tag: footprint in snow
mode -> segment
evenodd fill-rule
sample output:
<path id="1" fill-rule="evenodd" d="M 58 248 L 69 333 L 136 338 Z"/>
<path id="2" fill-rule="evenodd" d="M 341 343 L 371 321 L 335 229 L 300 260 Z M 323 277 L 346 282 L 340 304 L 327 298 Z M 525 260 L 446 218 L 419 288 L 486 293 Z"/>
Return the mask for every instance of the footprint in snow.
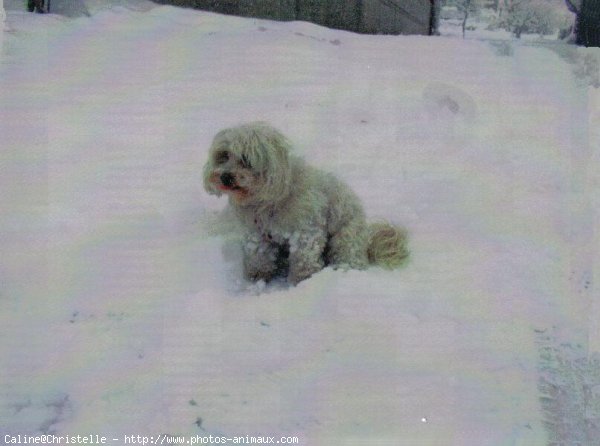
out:
<path id="1" fill-rule="evenodd" d="M 473 98 L 467 93 L 461 89 L 448 84 L 435 82 L 427 85 L 423 92 L 423 98 L 425 106 L 430 113 L 435 116 L 442 115 L 448 115 L 460 117 L 467 121 L 471 121 L 476 117 L 477 111 L 477 107 Z"/>

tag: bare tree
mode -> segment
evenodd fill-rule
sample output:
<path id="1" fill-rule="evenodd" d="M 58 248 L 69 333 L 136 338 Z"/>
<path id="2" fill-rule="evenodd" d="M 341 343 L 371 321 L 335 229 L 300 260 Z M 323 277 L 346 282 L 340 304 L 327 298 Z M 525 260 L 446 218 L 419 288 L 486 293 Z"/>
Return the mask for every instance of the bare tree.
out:
<path id="1" fill-rule="evenodd" d="M 467 21 L 470 15 L 479 11 L 480 6 L 477 0 L 456 0 L 455 4 L 457 8 L 461 13 L 463 17 L 462 22 L 462 32 L 463 38 L 465 37 Z"/>
<path id="2" fill-rule="evenodd" d="M 550 4 L 543 0 L 504 0 L 502 14 L 498 19 L 496 25 L 513 33 L 515 37 L 520 38 L 523 33 L 535 33 L 541 35 L 550 35 L 557 26 L 557 18 L 555 13 Z"/>

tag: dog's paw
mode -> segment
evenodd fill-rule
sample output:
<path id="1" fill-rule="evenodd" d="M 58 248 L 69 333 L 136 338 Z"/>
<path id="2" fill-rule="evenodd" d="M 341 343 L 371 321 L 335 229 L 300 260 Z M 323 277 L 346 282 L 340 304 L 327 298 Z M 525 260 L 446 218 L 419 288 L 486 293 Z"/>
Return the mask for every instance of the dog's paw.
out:
<path id="1" fill-rule="evenodd" d="M 263 280 L 259 280 L 257 281 L 246 285 L 245 290 L 245 291 L 250 293 L 254 295 L 259 295 L 265 291 L 267 286 L 266 282 Z"/>
<path id="2" fill-rule="evenodd" d="M 272 271 L 251 271 L 253 272 L 246 271 L 246 279 L 252 282 L 257 282 L 261 281 L 265 282 L 265 283 L 270 281 L 273 277 L 274 272 Z"/>
<path id="3" fill-rule="evenodd" d="M 296 285 L 302 281 L 308 279 L 314 274 L 323 268 L 317 268 L 295 270 L 291 270 L 287 277 L 288 282 L 292 285 Z"/>

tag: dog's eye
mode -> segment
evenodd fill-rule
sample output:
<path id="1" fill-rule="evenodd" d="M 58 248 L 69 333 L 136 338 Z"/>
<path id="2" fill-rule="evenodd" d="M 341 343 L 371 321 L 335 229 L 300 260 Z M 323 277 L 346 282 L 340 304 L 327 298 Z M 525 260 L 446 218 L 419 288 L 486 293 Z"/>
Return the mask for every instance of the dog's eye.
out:
<path id="1" fill-rule="evenodd" d="M 217 164 L 221 164 L 226 163 L 229 159 L 230 157 L 229 152 L 225 151 L 219 151 L 215 156 L 215 160 Z"/>
<path id="2" fill-rule="evenodd" d="M 241 166 L 244 168 L 251 169 L 251 164 L 247 156 L 246 155 L 242 155 L 240 162 Z"/>

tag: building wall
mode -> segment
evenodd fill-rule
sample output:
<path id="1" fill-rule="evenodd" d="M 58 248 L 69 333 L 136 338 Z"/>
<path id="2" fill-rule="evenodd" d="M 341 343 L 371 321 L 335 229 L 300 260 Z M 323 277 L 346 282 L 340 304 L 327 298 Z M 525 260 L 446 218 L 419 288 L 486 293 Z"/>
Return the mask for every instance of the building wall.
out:
<path id="1" fill-rule="evenodd" d="M 328 27 L 362 33 L 379 34 L 429 34 L 431 17 L 432 1 L 428 0 L 153 0 L 159 3 L 187 7 L 228 14 L 286 21 L 297 20 L 307 21 Z"/>
<path id="2" fill-rule="evenodd" d="M 370 33 L 395 34 L 430 34 L 431 2 L 418 0 L 387 0 L 367 1 L 364 2 L 365 6 L 363 16 L 363 23 L 361 32 Z"/>

